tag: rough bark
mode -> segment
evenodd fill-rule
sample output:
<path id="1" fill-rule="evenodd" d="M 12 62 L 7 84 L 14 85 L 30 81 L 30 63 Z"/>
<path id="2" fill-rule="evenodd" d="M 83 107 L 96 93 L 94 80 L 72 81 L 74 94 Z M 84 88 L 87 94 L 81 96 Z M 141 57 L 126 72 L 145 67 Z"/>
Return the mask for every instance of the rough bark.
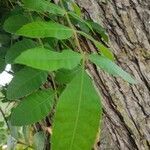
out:
<path id="1" fill-rule="evenodd" d="M 103 97 L 102 102 L 104 110 L 103 126 L 102 128 L 99 145 L 96 149 L 105 150 L 109 149 L 118 150 L 132 150 L 136 149 L 141 150 L 146 150 L 150 149 L 150 81 L 150 0 L 76 0 L 79 5 L 86 11 L 90 18 L 97 22 L 102 24 L 107 30 L 110 37 L 110 46 L 114 53 L 116 57 L 118 64 L 128 72 L 134 75 L 139 84 L 131 86 L 120 79 L 111 77 L 107 74 L 103 72 L 91 65 L 89 65 L 89 69 L 93 77 L 97 87 L 101 92 Z M 88 42 L 89 50 L 94 51 L 95 50 L 91 43 Z"/>

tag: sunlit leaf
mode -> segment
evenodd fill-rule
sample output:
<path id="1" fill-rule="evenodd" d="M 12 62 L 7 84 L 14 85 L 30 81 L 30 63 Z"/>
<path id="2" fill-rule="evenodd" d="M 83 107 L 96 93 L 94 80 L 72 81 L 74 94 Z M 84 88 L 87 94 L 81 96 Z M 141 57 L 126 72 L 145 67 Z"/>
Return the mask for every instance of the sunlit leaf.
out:
<path id="1" fill-rule="evenodd" d="M 120 68 L 120 67 L 110 60 L 103 56 L 102 56 L 95 54 L 91 54 L 93 55 L 89 55 L 91 56 L 89 57 L 91 61 L 97 65 L 99 67 L 110 74 L 115 76 L 119 76 L 125 80 L 126 81 L 130 83 L 136 83 L 135 79 L 134 78 L 129 75 L 131 74 L 129 74 Z"/>
<path id="2" fill-rule="evenodd" d="M 30 10 L 39 12 L 43 13 L 46 12 L 57 15 L 64 15 L 65 13 L 64 9 L 63 9 L 57 5 L 56 5 L 45 0 L 23 0 L 24 6 L 24 7 L 29 9 Z"/>
<path id="3" fill-rule="evenodd" d="M 65 90 L 60 97 L 59 100 L 58 104 L 56 108 L 56 113 L 54 119 L 53 129 L 52 140 L 52 149 L 54 150 L 58 150 L 62 149 L 67 150 L 89 150 L 93 147 L 96 136 L 97 133 L 99 128 L 101 116 L 102 110 L 101 112 L 100 98 L 96 92 L 92 84 L 90 77 L 83 71 L 82 71 L 76 75 L 74 79 L 69 83 Z"/>
<path id="4" fill-rule="evenodd" d="M 65 26 L 57 23 L 52 22 L 48 22 L 36 21 L 37 22 L 33 22 L 25 25 L 17 31 L 17 34 L 20 35 L 32 38 L 40 38 L 51 37 L 59 39 L 66 39 L 70 38 L 73 34 L 73 30 L 68 27 Z"/>
<path id="5" fill-rule="evenodd" d="M 61 53 L 52 51 L 47 49 L 41 48 L 32 48 L 34 49 L 30 49 L 24 52 L 18 57 L 16 58 L 15 62 L 21 64 L 22 64 L 35 68 L 48 71 L 55 71 L 59 69 L 65 68 L 66 69 L 72 69 L 77 66 L 80 62 L 81 58 L 81 55 L 78 53 L 71 50 L 63 50 Z"/>
<path id="6" fill-rule="evenodd" d="M 114 56 L 110 49 L 105 46 L 102 44 L 98 42 L 95 42 L 95 46 L 98 48 L 102 55 L 103 55 L 111 60 L 115 60 Z"/>
<path id="7" fill-rule="evenodd" d="M 75 13 L 79 16 L 81 17 L 81 10 L 79 6 L 74 2 L 71 3 L 71 4 L 73 8 Z"/>

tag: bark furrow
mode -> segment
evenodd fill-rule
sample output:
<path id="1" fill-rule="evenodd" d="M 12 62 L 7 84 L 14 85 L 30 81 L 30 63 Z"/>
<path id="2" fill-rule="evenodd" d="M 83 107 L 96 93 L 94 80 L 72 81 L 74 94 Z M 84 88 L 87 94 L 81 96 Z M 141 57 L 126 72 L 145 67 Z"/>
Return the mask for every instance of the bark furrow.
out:
<path id="1" fill-rule="evenodd" d="M 87 12 L 89 17 L 95 21 L 101 24 L 106 28 L 110 38 L 110 46 L 114 53 L 116 57 L 118 64 L 128 72 L 134 75 L 139 84 L 131 86 L 120 79 L 111 77 L 107 74 L 100 70 L 94 66 L 89 64 L 88 68 L 93 77 L 94 80 L 97 87 L 102 94 L 103 98 L 102 102 L 104 109 L 104 115 L 103 128 L 101 134 L 99 145 L 97 149 L 130 150 L 136 149 L 141 150 L 146 150 L 150 149 L 150 66 L 150 4 L 149 0 L 76 0 L 79 6 L 83 8 Z M 88 51 L 96 51 L 91 43 L 87 40 L 88 46 Z"/>

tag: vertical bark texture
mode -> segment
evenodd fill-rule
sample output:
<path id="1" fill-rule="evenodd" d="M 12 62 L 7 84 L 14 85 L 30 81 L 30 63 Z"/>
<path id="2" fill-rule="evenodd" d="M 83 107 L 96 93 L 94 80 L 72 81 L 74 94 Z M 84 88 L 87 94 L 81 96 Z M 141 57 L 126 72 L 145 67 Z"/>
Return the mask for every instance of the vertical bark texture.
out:
<path id="1" fill-rule="evenodd" d="M 90 18 L 97 22 L 102 24 L 107 30 L 110 37 L 110 46 L 114 53 L 116 57 L 118 64 L 128 72 L 132 74 L 137 78 L 138 84 L 131 86 L 120 79 L 111 77 L 93 66 L 89 65 L 90 71 L 95 81 L 97 88 L 101 91 L 103 98 L 102 102 L 104 109 L 104 115 L 103 126 L 100 139 L 99 146 L 97 146 L 97 149 L 104 150 L 110 149 L 117 150 L 132 150 L 136 149 L 141 150 L 146 150 L 150 149 L 150 81 L 150 0 L 76 0 L 77 3 L 86 11 Z M 94 47 L 88 42 L 90 51 L 94 51 Z"/>

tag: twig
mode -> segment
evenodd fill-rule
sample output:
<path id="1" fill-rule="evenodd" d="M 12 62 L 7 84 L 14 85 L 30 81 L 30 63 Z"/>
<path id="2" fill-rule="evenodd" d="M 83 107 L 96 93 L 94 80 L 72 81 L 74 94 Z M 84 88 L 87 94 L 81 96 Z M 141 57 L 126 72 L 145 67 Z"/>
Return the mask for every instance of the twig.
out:
<path id="1" fill-rule="evenodd" d="M 65 14 L 68 24 L 73 31 L 76 44 L 81 54 L 83 54 L 82 47 L 81 49 L 80 43 L 78 39 L 78 36 L 76 31 L 72 23 L 71 22 L 67 12 Z M 66 11 L 63 4 L 62 0 L 60 0 L 61 7 Z"/>
<path id="2" fill-rule="evenodd" d="M 14 8 L 14 6 L 12 2 L 10 1 L 12 0 L 9 0 L 10 5 L 11 3 L 12 8 Z"/>
<path id="3" fill-rule="evenodd" d="M 33 146 L 27 144 L 21 141 L 17 141 L 17 144 L 20 144 L 28 147 L 33 149 Z"/>

